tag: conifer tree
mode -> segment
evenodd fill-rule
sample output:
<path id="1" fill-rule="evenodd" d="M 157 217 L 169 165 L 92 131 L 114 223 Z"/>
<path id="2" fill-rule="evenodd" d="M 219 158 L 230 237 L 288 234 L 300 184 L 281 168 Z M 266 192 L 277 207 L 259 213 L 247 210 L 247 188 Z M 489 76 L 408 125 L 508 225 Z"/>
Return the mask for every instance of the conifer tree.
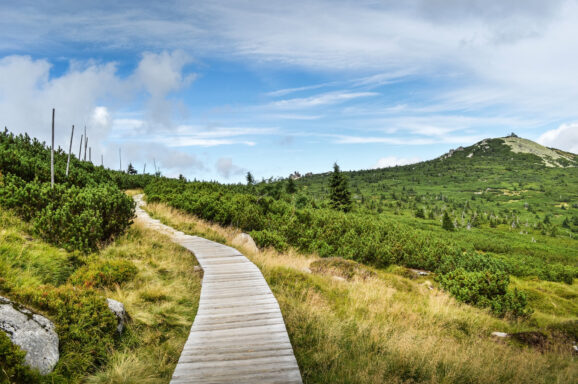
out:
<path id="1" fill-rule="evenodd" d="M 445 210 L 442 222 L 442 228 L 449 231 L 453 231 L 455 228 L 453 223 L 447 212 Z"/>
<path id="2" fill-rule="evenodd" d="M 250 185 L 248 186 L 255 184 L 255 180 L 251 172 L 247 172 L 246 177 L 247 185 Z"/>
<path id="3" fill-rule="evenodd" d="M 334 162 L 333 171 L 330 177 L 329 181 L 330 191 L 330 205 L 333 209 L 340 210 L 346 212 L 350 211 L 352 206 L 351 196 L 351 192 L 349 191 L 348 182 L 345 176 L 341 172 L 339 166 Z"/>
<path id="4" fill-rule="evenodd" d="M 129 163 L 127 171 L 128 174 L 133 175 L 137 174 L 138 173 L 137 171 L 132 164 L 133 163 Z"/>

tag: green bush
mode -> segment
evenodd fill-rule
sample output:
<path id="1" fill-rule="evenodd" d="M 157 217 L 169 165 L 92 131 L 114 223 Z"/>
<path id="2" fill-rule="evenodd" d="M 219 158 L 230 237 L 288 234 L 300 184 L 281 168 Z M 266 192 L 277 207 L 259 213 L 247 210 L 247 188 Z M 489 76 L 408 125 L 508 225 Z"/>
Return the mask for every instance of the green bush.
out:
<path id="1" fill-rule="evenodd" d="M 69 285 L 55 287 L 48 285 L 32 289 L 32 288 L 9 292 L 12 299 L 28 306 L 44 312 L 55 324 L 60 343 L 60 353 L 61 361 L 66 361 L 67 365 L 57 364 L 54 371 L 55 376 L 61 375 L 71 379 L 78 378 L 95 369 L 106 362 L 118 336 L 117 328 L 117 319 L 108 307 L 106 300 L 95 291 L 91 289 L 85 289 Z M 4 290 L 10 287 L 0 286 Z"/>
<path id="2" fill-rule="evenodd" d="M 250 234 L 253 239 L 258 246 L 262 248 L 272 247 L 280 251 L 285 251 L 288 247 L 288 245 L 282 236 L 281 236 L 275 232 L 267 230 L 263 230 L 261 231 L 251 231 Z"/>
<path id="3" fill-rule="evenodd" d="M 493 313 L 500 316 L 512 315 L 518 317 L 528 316 L 531 312 L 527 307 L 527 303 L 526 295 L 515 290 L 513 292 L 508 290 L 509 280 L 509 275 L 503 272 L 482 271 L 470 272 L 461 267 L 446 274 L 438 275 L 436 278 L 444 288 L 460 301 L 483 308 L 490 308 Z"/>
<path id="4" fill-rule="evenodd" d="M 132 222 L 134 214 L 134 202 L 116 187 L 108 184 L 100 186 L 91 186 L 82 188 L 74 186 L 56 185 L 52 189 L 49 183 L 40 183 L 36 181 L 26 182 L 17 176 L 7 175 L 0 183 L 0 204 L 13 210 L 23 218 L 32 222 L 37 233 L 46 240 L 54 244 L 70 250 L 80 250 L 84 252 L 94 251 L 125 231 Z"/>
<path id="5" fill-rule="evenodd" d="M 31 369 L 24 364 L 26 352 L 22 351 L 18 346 L 14 345 L 6 334 L 2 331 L 0 331 L 0 384 L 8 383 L 25 384 L 37 382 L 40 380 L 40 374 L 36 371 Z"/>
<path id="6" fill-rule="evenodd" d="M 138 271 L 135 265 L 131 261 L 125 260 L 108 260 L 90 264 L 91 265 L 80 268 L 70 277 L 69 281 L 73 284 L 89 288 L 93 287 L 98 288 L 106 287 L 110 288 L 116 285 L 120 285 L 133 279 L 136 275 Z"/>

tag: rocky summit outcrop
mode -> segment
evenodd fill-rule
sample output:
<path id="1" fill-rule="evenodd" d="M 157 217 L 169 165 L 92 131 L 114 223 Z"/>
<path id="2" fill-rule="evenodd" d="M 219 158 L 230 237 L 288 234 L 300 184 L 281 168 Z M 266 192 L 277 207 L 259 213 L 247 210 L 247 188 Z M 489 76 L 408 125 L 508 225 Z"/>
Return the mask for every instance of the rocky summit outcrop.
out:
<path id="1" fill-rule="evenodd" d="M 129 318 L 122 303 L 113 299 L 107 298 L 107 303 L 109 308 L 117 318 L 117 331 L 121 334 L 123 332 L 125 321 Z"/>
<path id="2" fill-rule="evenodd" d="M 59 359 L 59 340 L 55 330 L 54 324 L 48 319 L 25 308 L 15 303 L 4 297 L 0 296 L 0 330 L 6 333 L 13 343 L 19 346 L 22 350 L 26 352 L 25 360 L 28 365 L 33 368 L 38 369 L 40 373 L 46 374 L 51 372 Z"/>

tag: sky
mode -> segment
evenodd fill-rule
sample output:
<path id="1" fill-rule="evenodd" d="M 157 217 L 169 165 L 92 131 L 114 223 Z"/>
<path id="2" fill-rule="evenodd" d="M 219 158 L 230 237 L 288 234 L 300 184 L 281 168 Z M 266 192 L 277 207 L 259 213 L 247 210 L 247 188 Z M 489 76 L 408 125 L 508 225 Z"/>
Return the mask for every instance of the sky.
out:
<path id="1" fill-rule="evenodd" d="M 132 163 L 139 172 L 153 172 L 155 165 L 163 175 L 230 183 L 243 182 L 248 171 L 258 180 L 288 176 L 292 172 L 329 172 L 336 161 L 343 170 L 371 169 L 428 160 L 459 146 L 469 146 L 484 138 L 506 136 L 512 132 L 545 145 L 578 153 L 578 0 L 362 0 L 352 1 L 330 0 L 147 1 L 20 0 L 0 1 L 0 126 L 49 142 L 52 108 L 56 108 L 56 145 L 68 149 L 71 127 L 75 124 L 75 149 L 86 126 L 93 162 L 117 169 Z"/>

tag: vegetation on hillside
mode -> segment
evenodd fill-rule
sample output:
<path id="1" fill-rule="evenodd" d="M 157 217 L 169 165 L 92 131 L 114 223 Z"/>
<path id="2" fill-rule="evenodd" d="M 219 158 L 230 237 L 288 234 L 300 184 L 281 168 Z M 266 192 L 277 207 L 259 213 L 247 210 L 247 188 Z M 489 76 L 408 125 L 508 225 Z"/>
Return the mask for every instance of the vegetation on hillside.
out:
<path id="1" fill-rule="evenodd" d="M 420 276 L 412 270 L 396 266 L 377 269 L 339 258 L 320 258 L 315 255 L 304 255 L 291 248 L 282 253 L 270 248 L 256 253 L 249 249 L 239 249 L 258 265 L 279 302 L 295 354 L 305 383 L 529 383 L 571 383 L 578 374 L 578 366 L 571 353 L 572 342 L 576 336 L 578 305 L 578 284 L 517 281 L 513 284 L 535 284 L 534 292 L 548 292 L 549 296 L 532 297 L 535 312 L 529 321 L 510 321 L 494 317 L 487 311 L 459 303 L 441 289 L 429 276 Z M 145 208 L 156 218 L 187 233 L 218 238 L 230 245 L 239 232 L 238 228 L 218 226 L 161 203 L 150 203 Z M 507 332 L 513 336 L 503 340 L 493 339 L 490 333 L 495 331 Z M 533 320 L 537 314 L 549 320 L 548 326 L 539 325 Z"/>
<path id="2" fill-rule="evenodd" d="M 72 155 L 69 176 L 65 174 L 67 156 L 60 148 L 55 153 L 55 185 L 52 189 L 50 182 L 50 152 L 46 145 L 25 135 L 15 135 L 5 131 L 0 134 L 0 205 L 6 208 L 13 209 L 19 216 L 33 224 L 36 233 L 49 242 L 67 249 L 88 252 L 96 250 L 124 232 L 129 226 L 134 215 L 134 202 L 120 189 L 143 185 L 154 176 L 147 175 L 132 175 L 108 170 L 103 167 L 98 167 L 89 162 L 78 160 Z"/>
<path id="3" fill-rule="evenodd" d="M 55 154 L 56 183 L 53 189 L 50 184 L 50 151 L 44 144 L 25 135 L 16 136 L 6 131 L 0 134 L 0 294 L 45 315 L 54 322 L 59 339 L 60 360 L 51 374 L 43 376 L 25 366 L 22 351 L 0 331 L 0 383 L 28 383 L 127 382 L 152 383 L 169 381 L 195 314 L 200 290 L 200 275 L 194 271 L 195 258 L 187 251 L 172 244 L 163 236 L 133 224 L 134 202 L 121 188 L 143 185 L 156 176 L 112 171 L 72 158 L 69 176 L 65 175 L 67 157 L 60 148 Z M 122 335 L 118 335 L 116 318 L 107 306 L 106 297 L 122 301 L 131 319 Z"/>

